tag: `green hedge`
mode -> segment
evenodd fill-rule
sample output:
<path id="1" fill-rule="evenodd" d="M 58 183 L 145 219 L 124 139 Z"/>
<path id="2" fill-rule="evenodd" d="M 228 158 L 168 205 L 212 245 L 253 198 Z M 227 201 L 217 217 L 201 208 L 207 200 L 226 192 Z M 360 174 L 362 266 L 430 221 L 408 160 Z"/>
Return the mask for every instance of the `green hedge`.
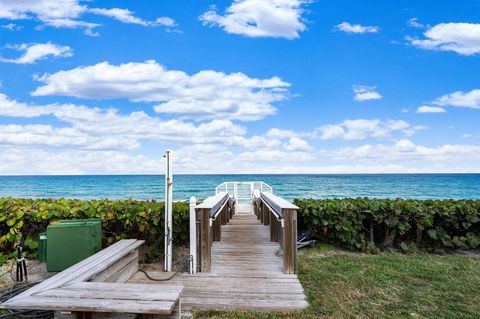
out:
<path id="1" fill-rule="evenodd" d="M 65 199 L 54 200 L 50 199 L 36 199 L 0 198 L 0 254 L 9 255 L 13 252 L 15 243 L 22 242 L 28 253 L 35 254 L 38 245 L 37 238 L 39 233 L 45 230 L 47 226 L 51 221 L 63 219 L 74 219 L 97 218 L 102 220 L 104 247 L 118 240 L 126 238 L 132 238 L 145 239 L 147 246 L 147 260 L 155 260 L 163 253 L 164 215 L 164 202 L 151 201 L 119 200 L 92 200 L 88 201 Z M 178 202 L 173 204 L 173 235 L 175 240 L 182 243 L 188 241 L 189 223 L 189 203 Z"/>
<path id="2" fill-rule="evenodd" d="M 325 199 L 319 200 L 307 199 L 294 201 L 300 208 L 298 215 L 299 229 L 311 229 L 319 239 L 342 245 L 348 248 L 372 252 L 391 247 L 400 247 L 405 250 L 448 248 L 472 249 L 480 247 L 480 201 L 466 200 L 401 200 L 356 198 L 358 199 Z M 125 200 L 93 200 L 87 201 L 63 199 L 36 199 L 0 198 L 0 264 L 4 255 L 12 255 L 15 243 L 22 242 L 28 253 L 35 254 L 38 245 L 37 241 L 38 233 L 44 231 L 49 223 L 54 220 L 80 218 L 98 218 L 102 220 L 104 246 L 124 238 L 133 238 L 144 239 L 147 244 L 147 259 L 151 261 L 158 259 L 163 251 L 163 220 L 164 202 Z M 182 202 L 176 202 L 173 208 L 173 236 L 177 243 L 186 243 L 189 236 L 189 204 Z"/>
<path id="3" fill-rule="evenodd" d="M 367 251 L 375 251 L 391 247 L 399 247 L 405 250 L 425 249 L 430 250 L 450 248 L 471 249 L 480 247 L 480 200 L 415 200 L 358 198 L 356 199 L 331 199 L 319 200 L 307 199 L 294 201 L 300 208 L 298 213 L 299 229 L 311 229 L 318 238 L 340 244 L 351 249 L 359 249 Z"/>

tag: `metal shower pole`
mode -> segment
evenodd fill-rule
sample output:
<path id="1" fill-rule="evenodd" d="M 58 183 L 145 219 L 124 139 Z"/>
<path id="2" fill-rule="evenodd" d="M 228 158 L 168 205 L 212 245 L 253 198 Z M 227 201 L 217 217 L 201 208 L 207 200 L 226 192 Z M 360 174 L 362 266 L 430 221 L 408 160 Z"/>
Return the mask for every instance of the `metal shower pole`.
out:
<path id="1" fill-rule="evenodd" d="M 168 272 L 172 271 L 172 248 L 173 244 L 172 227 L 172 203 L 173 199 L 172 188 L 173 180 L 171 166 L 171 157 L 172 151 L 167 149 L 164 156 L 166 159 L 165 188 L 165 251 L 164 270 Z"/>

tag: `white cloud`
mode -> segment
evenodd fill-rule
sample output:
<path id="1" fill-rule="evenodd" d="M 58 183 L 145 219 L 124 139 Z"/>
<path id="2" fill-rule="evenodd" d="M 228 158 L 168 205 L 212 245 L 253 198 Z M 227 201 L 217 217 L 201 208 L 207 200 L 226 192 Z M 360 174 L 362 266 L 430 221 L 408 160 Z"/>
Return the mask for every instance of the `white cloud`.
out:
<path id="1" fill-rule="evenodd" d="M 425 106 L 421 106 L 417 109 L 416 113 L 445 113 L 446 111 L 444 108 L 435 106 L 431 106 L 423 105 Z"/>
<path id="2" fill-rule="evenodd" d="M 106 16 L 127 24 L 136 24 L 144 26 L 147 26 L 151 23 L 135 16 L 133 12 L 127 9 L 115 8 L 108 9 L 100 8 L 93 8 L 88 11 L 97 15 Z"/>
<path id="3" fill-rule="evenodd" d="M 175 20 L 170 17 L 160 17 L 156 19 L 155 23 L 159 25 L 161 25 L 167 27 L 173 27 L 177 26 L 177 24 Z"/>
<path id="4" fill-rule="evenodd" d="M 342 31 L 348 33 L 362 34 L 365 33 L 378 33 L 381 29 L 377 26 L 363 26 L 359 24 L 351 24 L 347 22 L 343 22 L 334 27 L 337 30 Z"/>
<path id="5" fill-rule="evenodd" d="M 75 28 L 82 27 L 86 29 L 86 33 L 93 33 L 92 29 L 100 25 L 79 20 L 80 16 L 87 11 L 87 7 L 85 5 L 81 5 L 78 0 L 24 0 L 20 1 L 0 0 L 0 18 L 13 20 L 30 19 L 37 19 L 45 25 L 57 28 Z"/>
<path id="6" fill-rule="evenodd" d="M 126 174 L 133 173 L 158 173 L 164 170 L 164 161 L 158 158 L 154 159 L 148 157 L 144 155 L 133 155 L 119 151 L 68 150 L 57 152 L 43 149 L 19 147 L 14 147 L 8 146 L 8 151 L 4 151 L 0 144 L 0 174 L 48 174 L 57 175 L 80 174 L 118 174 L 120 171 Z"/>
<path id="7" fill-rule="evenodd" d="M 326 125 L 316 129 L 316 133 L 317 137 L 323 140 L 337 139 L 350 140 L 360 140 L 372 137 L 370 138 L 386 139 L 391 137 L 392 133 L 399 132 L 407 136 L 410 136 L 421 130 L 426 128 L 422 126 L 414 126 L 402 120 L 392 120 L 382 121 L 378 119 L 366 120 L 368 119 L 358 119 L 354 120 L 344 120 L 342 123 L 334 125 Z"/>
<path id="8" fill-rule="evenodd" d="M 418 18 L 412 18 L 408 20 L 407 25 L 411 27 L 420 29 L 425 28 L 425 25 L 421 23 L 418 22 Z"/>
<path id="9" fill-rule="evenodd" d="M 296 162 L 304 162 L 313 160 L 314 158 L 312 154 L 302 151 L 295 151 L 273 150 L 255 150 L 241 153 L 237 155 L 237 159 L 241 161 L 245 161 L 250 163 L 263 162 L 281 163 Z"/>
<path id="10" fill-rule="evenodd" d="M 0 116 L 11 117 L 24 117 L 26 118 L 52 114 L 55 109 L 53 106 L 40 106 L 23 103 L 10 99 L 4 94 L 0 93 Z"/>
<path id="11" fill-rule="evenodd" d="M 37 80 L 45 84 L 34 91 L 31 95 L 38 96 L 55 95 L 70 96 L 89 99 L 107 99 L 126 98 L 135 102 L 158 102 L 154 109 L 160 113 L 176 114 L 186 118 L 203 119 L 232 119 L 248 121 L 258 120 L 275 113 L 276 110 L 272 103 L 286 99 L 286 89 L 291 85 L 277 77 L 266 79 L 251 78 L 242 73 L 233 73 L 229 74 L 207 70 L 190 75 L 182 71 L 168 70 L 163 66 L 154 61 L 147 61 L 143 63 L 129 63 L 114 65 L 104 62 L 92 66 L 80 67 L 74 69 L 41 76 Z"/>
<path id="12" fill-rule="evenodd" d="M 12 124 L 8 125 L 0 125 L 0 145 L 43 146 L 52 147 L 77 148 L 91 150 L 105 150 L 134 149 L 140 146 L 139 142 L 132 138 L 118 138 L 114 136 L 98 136 L 92 135 L 87 132 L 83 132 L 75 128 L 55 128 L 49 125 L 19 125 Z"/>
<path id="13" fill-rule="evenodd" d="M 428 50 L 447 51 L 452 51 L 462 55 L 474 55 L 480 53 L 480 24 L 470 23 L 441 23 L 429 28 L 424 34 L 425 38 L 421 39 L 408 37 L 407 40 L 409 40 L 411 44 L 417 47 Z"/>
<path id="14" fill-rule="evenodd" d="M 5 62 L 20 64 L 32 64 L 39 60 L 44 59 L 48 57 L 69 57 L 73 56 L 73 50 L 68 46 L 63 46 L 55 44 L 50 42 L 46 43 L 38 43 L 28 44 L 24 43 L 19 45 L 10 46 L 12 45 L 7 46 L 7 48 L 15 50 L 24 52 L 21 56 L 12 59 L 10 58 L 0 58 L 0 61 Z"/>
<path id="15" fill-rule="evenodd" d="M 28 19 L 35 19 L 41 22 L 43 26 L 48 26 L 56 28 L 68 28 L 72 29 L 79 28 L 84 28 L 87 35 L 92 36 L 99 36 L 98 32 L 93 31 L 95 28 L 101 26 L 101 24 L 89 22 L 81 20 L 82 16 L 87 13 L 109 17 L 128 24 L 135 24 L 145 26 L 163 25 L 165 24 L 155 22 L 147 21 L 135 16 L 133 12 L 127 9 L 119 8 L 113 8 L 109 9 L 101 8 L 88 8 L 85 4 L 80 4 L 82 0 L 21 0 L 17 1 L 13 0 L 0 0 L 0 18 L 13 20 Z"/>
<path id="16" fill-rule="evenodd" d="M 60 129 L 49 126 L 22 126 L 26 134 L 16 139 L 13 135 L 19 134 L 20 131 L 4 131 L 5 135 L 3 142 L 9 142 L 9 144 L 34 145 L 40 145 L 82 147 L 88 148 L 88 142 L 79 145 L 79 140 L 90 141 L 99 149 L 102 144 L 106 147 L 121 146 L 124 139 L 125 143 L 124 148 L 133 148 L 138 146 L 142 140 L 146 140 L 170 143 L 208 143 L 229 144 L 233 138 L 243 138 L 246 133 L 246 129 L 227 120 L 216 120 L 197 125 L 179 120 L 163 120 L 159 118 L 150 116 L 143 112 L 134 112 L 127 114 L 121 114 L 115 109 L 109 109 L 105 110 L 70 104 L 33 105 L 17 102 L 0 93 L 0 116 L 9 117 L 23 117 L 28 118 L 44 116 L 54 116 L 58 121 L 71 125 Z M 61 145 L 58 139 L 65 138 L 65 143 Z M 53 144 L 48 144 L 48 139 L 51 139 Z M 41 134 L 45 139 L 39 139 Z M 16 126 L 11 129 L 20 127 Z"/>
<path id="17" fill-rule="evenodd" d="M 11 23 L 4 25 L 0 25 L 0 29 L 11 31 L 17 31 L 23 28 L 22 27 L 22 26 L 12 23 Z"/>
<path id="18" fill-rule="evenodd" d="M 372 86 L 354 85 L 352 88 L 355 95 L 354 96 L 354 100 L 360 102 L 371 100 L 378 100 L 383 98 L 383 97 L 376 89 L 376 87 Z"/>
<path id="19" fill-rule="evenodd" d="M 74 19 L 79 17 L 82 13 L 86 11 L 86 6 L 80 5 L 78 0 L 23 0 L 19 1 L 11 0 L 2 0 L 0 3 L 0 18 L 13 20 L 20 19 L 27 19 L 33 16 L 44 22 L 52 21 L 58 19 Z"/>
<path id="20" fill-rule="evenodd" d="M 453 93 L 442 96 L 436 99 L 433 103 L 437 105 L 444 106 L 450 106 L 467 108 L 476 109 L 480 109 L 480 89 L 474 89 L 474 90 L 467 92 L 458 91 Z"/>
<path id="21" fill-rule="evenodd" d="M 298 38 L 300 32 L 304 31 L 306 27 L 302 18 L 303 11 L 303 7 L 309 1 L 301 0 L 234 0 L 232 4 L 226 9 L 223 15 L 217 13 L 215 7 L 201 15 L 199 19 L 206 25 L 217 26 L 222 27 L 227 33 L 236 34 L 252 37 L 270 37 L 291 39 Z"/>
<path id="22" fill-rule="evenodd" d="M 313 149 L 308 143 L 308 142 L 303 139 L 297 137 L 293 137 L 288 140 L 288 142 L 283 145 L 284 149 L 288 151 L 303 151 L 307 152 L 308 151 L 312 151 Z"/>
<path id="23" fill-rule="evenodd" d="M 413 163 L 425 165 L 432 165 L 429 163 L 439 161 L 443 162 L 456 161 L 461 161 L 467 158 L 470 160 L 476 160 L 480 159 L 480 146 L 474 145 L 455 145 L 447 144 L 435 147 L 430 147 L 418 145 L 409 140 L 401 140 L 391 144 L 364 145 L 357 147 L 350 147 L 338 149 L 331 151 L 325 151 L 324 155 L 328 155 L 337 160 L 352 160 L 364 163 L 375 163 L 379 164 L 396 162 L 401 161 L 412 163 L 411 168 L 416 167 Z"/>
<path id="24" fill-rule="evenodd" d="M 294 137 L 298 137 L 304 135 L 303 133 L 296 132 L 292 130 L 287 130 L 275 128 L 270 128 L 272 129 L 269 129 L 265 135 L 266 135 L 266 137 L 278 139 L 285 139 Z"/>
<path id="25" fill-rule="evenodd" d="M 145 20 L 135 16 L 135 13 L 127 9 L 117 8 L 106 9 L 104 8 L 91 8 L 88 12 L 98 15 L 106 16 L 127 24 L 134 24 L 144 26 L 154 26 L 159 25 L 168 27 L 172 27 L 177 26 L 175 20 L 169 17 L 161 17 L 157 18 L 154 22 Z"/>

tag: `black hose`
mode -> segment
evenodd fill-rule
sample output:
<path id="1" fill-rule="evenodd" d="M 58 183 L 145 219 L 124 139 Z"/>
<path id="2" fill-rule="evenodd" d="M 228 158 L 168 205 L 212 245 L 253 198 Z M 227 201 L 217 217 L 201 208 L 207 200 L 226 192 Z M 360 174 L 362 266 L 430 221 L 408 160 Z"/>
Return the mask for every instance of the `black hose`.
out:
<path id="1" fill-rule="evenodd" d="M 161 278 L 163 279 L 158 278 L 154 278 L 149 275 L 145 270 L 139 269 L 139 272 L 142 272 L 148 279 L 153 281 L 157 281 L 161 282 L 162 281 L 166 281 L 170 280 L 176 276 L 177 274 L 177 272 L 174 272 L 170 277 L 166 278 Z"/>
<path id="2" fill-rule="evenodd" d="M 0 314 L 0 319 L 7 318 L 33 318 L 37 319 L 41 318 L 45 319 L 54 317 L 54 313 L 51 311 L 37 311 L 17 309 L 6 309 L 3 314 Z M 0 304 L 27 290 L 38 283 L 30 283 L 28 284 L 17 284 L 9 288 L 4 289 L 0 291 Z"/>

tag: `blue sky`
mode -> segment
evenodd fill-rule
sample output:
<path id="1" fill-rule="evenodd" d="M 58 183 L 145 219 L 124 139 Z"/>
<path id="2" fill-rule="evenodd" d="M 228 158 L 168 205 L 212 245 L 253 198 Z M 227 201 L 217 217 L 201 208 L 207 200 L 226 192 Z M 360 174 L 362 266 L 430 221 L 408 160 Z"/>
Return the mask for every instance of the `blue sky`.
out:
<path id="1" fill-rule="evenodd" d="M 301 0 L 159 1 L 29 0 L 21 1 L 0 0 L 0 174 L 130 174 L 163 172 L 163 152 L 167 147 L 174 150 L 176 173 L 389 173 L 412 172 L 480 172 L 480 59 L 480 1 L 307 1 Z"/>

